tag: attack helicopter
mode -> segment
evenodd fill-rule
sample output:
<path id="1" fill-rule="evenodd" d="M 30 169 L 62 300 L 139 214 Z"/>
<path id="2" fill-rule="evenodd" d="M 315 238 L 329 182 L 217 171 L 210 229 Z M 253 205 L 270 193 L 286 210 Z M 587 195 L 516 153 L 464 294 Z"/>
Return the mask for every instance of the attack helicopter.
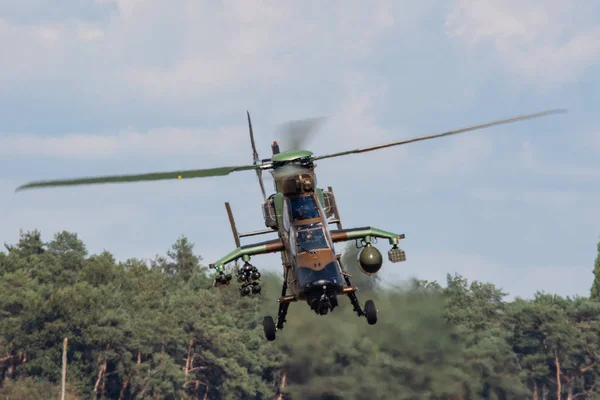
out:
<path id="1" fill-rule="evenodd" d="M 248 126 L 254 164 L 206 169 L 113 176 L 105 176 L 31 182 L 18 187 L 17 191 L 34 188 L 94 184 L 226 176 L 233 172 L 255 170 L 263 196 L 262 211 L 266 229 L 245 233 L 238 233 L 229 202 L 225 204 L 236 246 L 235 250 L 208 266 L 216 271 L 214 287 L 229 286 L 234 276 L 224 269 L 229 264 L 241 260 L 245 263 L 235 271 L 241 296 L 248 296 L 261 293 L 260 279 L 261 273 L 249 262 L 252 256 L 270 253 L 280 253 L 283 267 L 283 281 L 276 324 L 270 315 L 263 318 L 264 333 L 268 341 L 276 340 L 276 332 L 283 329 L 289 306 L 292 302 L 305 301 L 314 312 L 320 315 L 326 315 L 338 306 L 338 297 L 344 295 L 348 297 L 357 315 L 365 318 L 368 324 L 373 325 L 377 322 L 377 311 L 373 300 L 367 300 L 362 307 L 356 295 L 358 288 L 351 283 L 351 277 L 341 263 L 341 254 L 337 254 L 334 245 L 341 242 L 355 240 L 360 250 L 357 262 L 361 272 L 367 275 L 374 275 L 382 268 L 383 260 L 381 253 L 373 244 L 378 238 L 387 239 L 391 247 L 388 253 L 388 260 L 393 263 L 406 261 L 405 251 L 398 247 L 399 241 L 405 239 L 405 235 L 387 231 L 374 227 L 343 228 L 333 190 L 330 185 L 327 190 L 317 187 L 316 161 L 372 151 L 385 148 L 457 134 L 504 124 L 566 112 L 563 108 L 529 114 L 459 129 L 372 146 L 314 157 L 313 152 L 300 148 L 302 137 L 318 126 L 322 119 L 314 119 L 291 122 L 288 131 L 293 139 L 289 149 L 282 151 L 277 141 L 271 143 L 272 156 L 267 159 L 260 159 L 256 148 L 250 115 L 247 111 Z M 266 234 L 277 233 L 276 239 L 241 246 L 240 238 Z M 275 192 L 267 197 L 261 172 L 267 170 L 273 175 Z M 330 224 L 336 224 L 336 229 L 329 229 Z"/>

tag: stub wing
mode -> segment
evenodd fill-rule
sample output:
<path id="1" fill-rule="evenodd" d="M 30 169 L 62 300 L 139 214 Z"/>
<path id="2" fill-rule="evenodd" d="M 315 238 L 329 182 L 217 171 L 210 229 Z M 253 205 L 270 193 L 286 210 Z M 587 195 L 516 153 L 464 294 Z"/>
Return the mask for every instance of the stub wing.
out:
<path id="1" fill-rule="evenodd" d="M 364 239 L 368 237 L 384 238 L 389 240 L 390 245 L 397 245 L 400 240 L 405 238 L 405 234 L 400 234 L 389 232 L 373 227 L 368 226 L 366 227 L 332 230 L 330 232 L 331 236 L 334 243 L 359 239 Z"/>
<path id="2" fill-rule="evenodd" d="M 214 263 L 209 264 L 209 268 L 217 270 L 218 276 L 225 276 L 224 271 L 225 265 L 240 259 L 247 261 L 249 260 L 250 256 L 278 252 L 284 250 L 284 242 L 280 238 L 272 240 L 241 246 L 231 252 Z M 231 277 L 229 274 L 229 279 L 225 280 L 218 278 L 215 279 L 214 286 L 227 285 L 229 284 Z"/>
<path id="3" fill-rule="evenodd" d="M 361 227 L 357 228 L 330 230 L 331 237 L 334 243 L 352 240 L 356 240 L 360 239 L 366 241 L 370 241 L 371 238 L 383 238 L 388 239 L 389 243 L 392 247 L 388 253 L 388 258 L 390 262 L 395 263 L 406 261 L 406 255 L 404 251 L 397 247 L 399 241 L 405 238 L 405 234 L 398 234 L 386 231 L 373 227 Z"/>

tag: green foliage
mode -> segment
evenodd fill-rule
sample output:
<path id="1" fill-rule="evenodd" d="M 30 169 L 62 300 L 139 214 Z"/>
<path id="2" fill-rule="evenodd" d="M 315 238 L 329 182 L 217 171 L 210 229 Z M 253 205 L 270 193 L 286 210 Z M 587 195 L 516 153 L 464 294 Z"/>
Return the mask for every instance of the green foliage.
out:
<path id="1" fill-rule="evenodd" d="M 296 311 L 279 343 L 282 353 L 286 355 L 284 367 L 287 372 L 288 385 L 286 391 L 293 399 L 429 399 L 446 398 L 459 390 L 460 382 L 468 379 L 460 365 L 462 361 L 460 344 L 443 318 L 443 299 L 416 292 L 399 293 L 389 291 L 374 297 L 381 318 L 377 325 L 371 327 L 363 320 L 358 320 L 349 306 L 328 317 L 317 317 L 304 308 Z"/>
<path id="2" fill-rule="evenodd" d="M 0 390 L 0 397 L 4 400 L 43 400 L 60 398 L 60 387 L 47 381 L 40 379 L 29 377 L 16 380 L 5 380 Z M 80 398 L 66 390 L 65 396 L 65 400 L 79 400 Z"/>
<path id="3" fill-rule="evenodd" d="M 252 298 L 241 298 L 234 283 L 228 288 L 212 288 L 212 277 L 189 240 L 181 236 L 165 254 L 149 262 L 133 259 L 119 262 L 107 251 L 91 255 L 75 233 L 59 232 L 46 244 L 38 231 L 21 233 L 19 241 L 0 254 L 0 347 L 1 399 L 59 398 L 63 338 L 68 337 L 67 399 L 273 399 L 279 394 L 288 399 L 447 399 L 593 399 L 600 384 L 600 307 L 593 290 L 591 298 L 565 298 L 538 292 L 533 300 L 504 301 L 504 292 L 490 283 L 470 282 L 460 276 L 448 276 L 444 286 L 436 282 L 416 281 L 402 287 L 383 289 L 378 278 L 363 275 L 356 261 L 359 251 L 352 242 L 346 247 L 342 261 L 354 284 L 360 286 L 359 301 L 375 300 L 380 320 L 373 326 L 356 317 L 347 298 L 340 298 L 340 306 L 329 316 L 317 316 L 303 302 L 291 304 L 286 324 L 274 343 L 263 338 L 262 316 L 275 314 L 282 281 L 279 274 L 263 274 L 263 295 Z M 595 273 L 600 270 L 600 244 Z"/>
<path id="4" fill-rule="evenodd" d="M 593 284 L 591 290 L 590 297 L 596 300 L 600 299 L 600 242 L 598 242 L 597 247 L 597 256 L 595 260 L 593 272 L 594 277 Z"/>

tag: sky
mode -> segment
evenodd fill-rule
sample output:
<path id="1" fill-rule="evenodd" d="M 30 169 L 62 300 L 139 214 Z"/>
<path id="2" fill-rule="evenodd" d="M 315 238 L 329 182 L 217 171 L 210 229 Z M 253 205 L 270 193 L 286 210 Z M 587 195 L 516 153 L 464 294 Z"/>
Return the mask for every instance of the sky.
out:
<path id="1" fill-rule="evenodd" d="M 305 146 L 317 155 L 378 144 L 553 108 L 567 108 L 568 114 L 545 117 L 434 140 L 318 162 L 318 186 L 334 188 L 344 228 L 370 226 L 405 234 L 406 263 L 385 263 L 380 273 L 385 282 L 398 283 L 413 277 L 444 282 L 448 273 L 493 283 L 512 296 L 531 298 L 537 290 L 564 295 L 589 295 L 600 232 L 600 167 L 597 156 L 600 146 L 597 105 L 600 101 L 600 4 L 596 1 L 518 0 L 378 1 L 254 1 L 64 0 L 60 8 L 49 0 L 25 0 L 0 3 L 0 241 L 15 244 L 21 231 L 39 229 L 47 242 L 60 230 L 76 232 L 94 254 L 108 249 L 119 260 L 163 255 L 182 234 L 189 238 L 207 265 L 235 248 L 224 205 L 229 200 L 240 231 L 263 230 L 260 190 L 253 170 L 216 178 L 32 190 L 15 193 L 15 188 L 28 181 L 99 175 L 138 173 L 252 164 L 245 112 L 250 111 L 260 157 L 268 158 L 280 122 L 326 115 L 327 121 Z M 280 270 L 279 255 L 254 256 L 253 264 L 265 270 Z M 385 239 L 376 244 L 385 256 L 389 248 Z M 243 239 L 244 244 L 273 237 Z"/>

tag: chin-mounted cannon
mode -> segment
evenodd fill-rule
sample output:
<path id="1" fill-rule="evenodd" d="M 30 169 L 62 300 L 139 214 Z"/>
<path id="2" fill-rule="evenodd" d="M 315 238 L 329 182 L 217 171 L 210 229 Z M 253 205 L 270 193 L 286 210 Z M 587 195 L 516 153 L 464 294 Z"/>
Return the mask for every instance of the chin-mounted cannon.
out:
<path id="1" fill-rule="evenodd" d="M 247 296 L 251 294 L 259 294 L 261 291 L 261 287 L 258 281 L 260 280 L 261 275 L 257 268 L 246 261 L 242 267 L 240 267 L 237 273 L 237 278 L 238 282 L 242 283 L 239 290 L 242 296 Z"/>

